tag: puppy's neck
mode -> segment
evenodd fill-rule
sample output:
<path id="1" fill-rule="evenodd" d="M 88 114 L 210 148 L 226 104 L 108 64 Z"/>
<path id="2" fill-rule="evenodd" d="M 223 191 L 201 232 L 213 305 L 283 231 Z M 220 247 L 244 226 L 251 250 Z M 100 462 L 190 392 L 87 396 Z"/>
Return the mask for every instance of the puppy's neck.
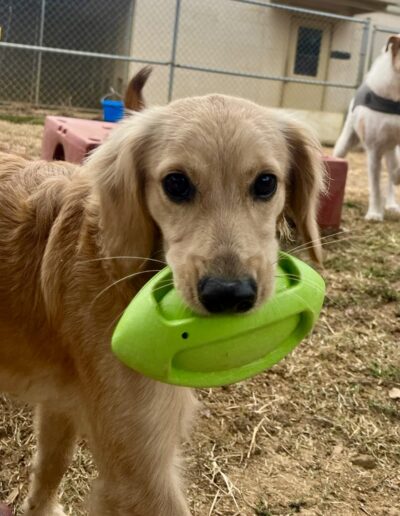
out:
<path id="1" fill-rule="evenodd" d="M 395 101 L 400 101 L 400 73 L 395 71 L 393 67 L 391 52 L 385 52 L 376 59 L 366 77 L 366 84 L 370 87 L 373 92 L 382 97 Z"/>

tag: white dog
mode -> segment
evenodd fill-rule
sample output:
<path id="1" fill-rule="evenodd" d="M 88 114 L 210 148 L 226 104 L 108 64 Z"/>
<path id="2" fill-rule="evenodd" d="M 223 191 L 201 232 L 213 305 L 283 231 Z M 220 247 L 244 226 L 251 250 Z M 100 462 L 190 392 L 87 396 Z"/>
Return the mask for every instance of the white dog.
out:
<path id="1" fill-rule="evenodd" d="M 348 151 L 361 141 L 366 150 L 368 161 L 369 195 L 369 207 L 365 219 L 383 221 L 384 207 L 380 189 L 380 175 L 382 158 L 385 157 L 389 176 L 385 208 L 400 212 L 400 206 L 396 203 L 395 190 L 395 185 L 400 184 L 400 170 L 399 166 L 400 150 L 397 146 L 400 144 L 400 34 L 389 38 L 385 47 L 370 69 L 363 84 L 356 93 L 350 104 L 348 114 L 341 134 L 335 146 L 333 155 L 337 157 L 345 157 Z"/>

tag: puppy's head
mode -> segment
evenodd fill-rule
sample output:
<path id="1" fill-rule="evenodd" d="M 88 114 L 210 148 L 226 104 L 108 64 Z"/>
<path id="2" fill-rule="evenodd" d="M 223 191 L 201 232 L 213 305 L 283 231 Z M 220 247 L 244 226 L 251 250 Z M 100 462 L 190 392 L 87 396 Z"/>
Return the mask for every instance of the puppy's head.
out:
<path id="1" fill-rule="evenodd" d="M 393 69 L 397 72 L 400 73 L 400 52 L 399 54 L 400 46 L 400 34 L 390 36 L 387 41 L 385 49 L 385 52 L 389 52 L 389 50 L 391 54 L 392 64 Z"/>
<path id="2" fill-rule="evenodd" d="M 178 100 L 165 107 L 146 110 L 122 124 L 91 159 L 105 215 L 103 220 L 108 240 L 114 241 L 114 253 L 152 253 L 156 234 L 160 237 L 167 261 L 173 271 L 175 284 L 188 304 L 199 313 L 245 312 L 262 303 L 273 291 L 278 250 L 277 229 L 285 215 L 294 220 L 304 239 L 314 243 L 310 253 L 315 260 L 321 260 L 316 214 L 318 196 L 323 184 L 321 152 L 317 141 L 299 124 L 245 100 L 216 95 Z"/>

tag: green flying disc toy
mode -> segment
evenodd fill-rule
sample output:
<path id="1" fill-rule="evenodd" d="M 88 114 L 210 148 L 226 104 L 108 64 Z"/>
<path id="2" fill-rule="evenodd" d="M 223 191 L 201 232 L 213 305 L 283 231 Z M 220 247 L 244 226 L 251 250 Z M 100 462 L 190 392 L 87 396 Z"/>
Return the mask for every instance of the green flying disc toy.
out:
<path id="1" fill-rule="evenodd" d="M 303 262 L 285 253 L 281 253 L 277 269 L 275 293 L 268 301 L 255 311 L 243 314 L 197 315 L 187 307 L 172 283 L 172 272 L 168 267 L 162 270 L 149 280 L 129 304 L 115 329 L 112 340 L 112 351 L 124 364 L 144 375 L 165 383 L 194 387 L 211 387 L 231 384 L 253 376 L 274 365 L 284 357 L 310 332 L 317 320 L 323 303 L 325 288 L 324 281 L 316 271 Z"/>

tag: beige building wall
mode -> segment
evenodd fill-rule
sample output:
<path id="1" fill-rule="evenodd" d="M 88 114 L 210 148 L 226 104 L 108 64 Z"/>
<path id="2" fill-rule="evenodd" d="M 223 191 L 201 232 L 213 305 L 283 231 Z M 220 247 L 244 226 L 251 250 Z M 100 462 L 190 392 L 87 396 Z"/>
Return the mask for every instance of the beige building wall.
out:
<path id="1" fill-rule="evenodd" d="M 338 22 L 333 25 L 330 52 L 334 51 L 349 52 L 352 57 L 348 60 L 337 59 L 330 57 L 329 62 L 326 80 L 329 82 L 349 84 L 357 84 L 357 80 L 359 75 L 360 61 L 360 53 L 364 27 L 363 25 L 350 22 Z M 350 100 L 354 94 L 354 89 L 331 87 L 325 87 L 325 98 L 323 110 L 329 112 L 342 112 L 347 110 Z"/>
<path id="2" fill-rule="evenodd" d="M 182 0 L 178 40 L 177 63 L 209 68 L 239 71 L 250 74 L 280 76 L 285 75 L 286 59 L 288 51 L 290 23 L 290 15 L 279 10 L 230 2 L 223 0 L 216 2 L 212 0 Z M 217 92 L 246 97 L 266 105 L 279 106 L 281 101 L 282 87 L 281 81 L 270 81 L 179 69 L 175 69 L 174 98 Z M 171 56 L 175 5 L 175 0 L 137 0 L 134 21 L 131 55 L 139 58 L 169 61 Z M 151 103 L 163 103 L 167 102 L 169 68 L 160 66 L 155 68 L 154 75 L 147 90 L 147 96 Z M 130 75 L 141 66 L 131 65 Z"/>
<path id="3" fill-rule="evenodd" d="M 293 35 L 299 21 L 307 27 L 311 19 L 288 11 L 259 6 L 253 6 L 222 0 L 182 0 L 176 59 L 178 63 L 201 67 L 240 71 L 251 74 L 279 76 L 291 75 L 293 66 L 292 56 L 295 49 L 296 39 Z M 354 90 L 334 87 L 298 85 L 294 86 L 279 80 L 264 80 L 188 70 L 175 68 L 173 98 L 217 92 L 245 97 L 268 106 L 338 113 L 342 114 L 346 111 Z M 171 58 L 176 0 L 136 0 L 131 51 L 131 56 L 168 62 Z M 326 32 L 330 44 L 324 45 L 324 55 L 320 56 L 324 63 L 324 76 L 320 79 L 338 83 L 356 84 L 359 73 L 360 55 L 363 25 L 344 21 L 335 21 L 328 17 L 314 18 Z M 152 77 L 146 89 L 146 97 L 151 104 L 165 104 L 168 98 L 168 81 L 170 70 L 169 66 L 156 66 Z M 376 13 L 373 17 L 374 22 L 384 25 L 396 24 L 400 17 Z M 331 58 L 331 51 L 349 52 L 352 57 L 348 60 Z M 129 77 L 143 65 L 132 64 L 129 68 Z"/>
<path id="4" fill-rule="evenodd" d="M 288 50 L 288 39 L 290 27 L 290 18 L 287 13 L 273 9 L 224 1 L 217 2 L 210 0 L 200 2 L 184 0 L 182 13 L 180 43 L 177 57 L 178 63 L 228 70 L 238 70 L 244 73 L 262 75 L 283 76 L 285 72 L 285 63 Z M 249 98 L 262 104 L 278 106 L 281 98 L 282 83 L 278 81 L 267 81 L 256 79 L 186 71 L 182 70 L 177 76 L 176 87 L 174 92 L 177 97 L 214 92 L 221 92 Z"/>
<path id="5" fill-rule="evenodd" d="M 171 58 L 173 29 L 175 14 L 175 0 L 135 0 L 135 8 L 133 20 L 131 47 L 131 55 L 140 59 L 147 59 L 164 62 L 169 62 Z M 168 86 L 169 66 L 155 66 L 151 79 L 146 87 L 145 95 L 150 104 L 166 104 L 168 96 Z M 129 77 L 131 77 L 144 64 L 130 64 Z"/>

